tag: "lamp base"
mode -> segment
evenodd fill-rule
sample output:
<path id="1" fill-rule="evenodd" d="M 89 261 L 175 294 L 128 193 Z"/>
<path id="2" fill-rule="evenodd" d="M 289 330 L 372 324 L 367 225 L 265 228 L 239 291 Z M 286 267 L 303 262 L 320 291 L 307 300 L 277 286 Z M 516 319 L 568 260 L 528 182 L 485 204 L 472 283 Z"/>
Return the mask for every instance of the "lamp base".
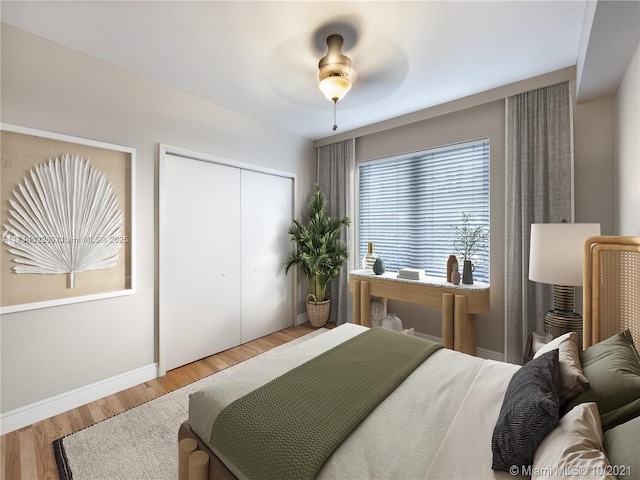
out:
<path id="1" fill-rule="evenodd" d="M 544 326 L 546 333 L 550 333 L 555 338 L 569 332 L 574 331 L 578 334 L 578 345 L 580 350 L 582 347 L 583 319 L 580 314 L 574 312 L 554 311 L 549 311 L 545 316 Z"/>

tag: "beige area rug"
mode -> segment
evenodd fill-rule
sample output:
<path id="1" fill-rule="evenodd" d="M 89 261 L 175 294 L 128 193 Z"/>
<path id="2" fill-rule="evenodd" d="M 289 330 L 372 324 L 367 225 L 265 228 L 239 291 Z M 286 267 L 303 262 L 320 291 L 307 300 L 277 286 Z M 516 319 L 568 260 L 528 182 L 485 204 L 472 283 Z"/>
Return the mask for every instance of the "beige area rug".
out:
<path id="1" fill-rule="evenodd" d="M 321 328 L 316 331 L 282 345 L 143 404 L 55 441 L 53 446 L 61 480 L 175 480 L 178 475 L 178 442 L 177 437 L 179 426 L 188 418 L 188 403 L 190 394 L 208 386 L 237 371 L 249 368 L 266 357 L 317 336 L 327 329 Z"/>

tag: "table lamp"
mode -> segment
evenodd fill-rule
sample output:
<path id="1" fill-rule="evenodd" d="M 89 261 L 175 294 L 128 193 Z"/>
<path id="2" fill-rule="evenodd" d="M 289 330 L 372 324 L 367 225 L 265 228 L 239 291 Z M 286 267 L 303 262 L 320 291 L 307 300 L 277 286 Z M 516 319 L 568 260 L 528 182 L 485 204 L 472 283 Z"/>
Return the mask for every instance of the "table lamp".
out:
<path id="1" fill-rule="evenodd" d="M 583 269 L 584 243 L 587 238 L 600 235 L 600 225 L 588 223 L 561 223 L 557 224 L 531 224 L 529 275 L 529 280 L 554 285 L 554 309 L 549 311 L 545 316 L 545 331 L 556 337 L 571 331 L 576 331 L 578 335 L 578 345 L 582 346 L 582 316 L 574 311 L 575 307 L 575 286 L 581 286 L 583 282 Z"/>

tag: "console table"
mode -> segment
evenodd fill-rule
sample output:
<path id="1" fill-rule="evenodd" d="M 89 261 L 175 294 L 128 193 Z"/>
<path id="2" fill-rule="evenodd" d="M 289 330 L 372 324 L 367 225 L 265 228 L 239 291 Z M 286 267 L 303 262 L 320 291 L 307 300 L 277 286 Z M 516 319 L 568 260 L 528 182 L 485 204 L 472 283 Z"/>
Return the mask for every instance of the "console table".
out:
<path id="1" fill-rule="evenodd" d="M 475 314 L 488 312 L 490 307 L 490 284 L 478 282 L 471 285 L 447 283 L 445 279 L 434 277 L 426 277 L 421 280 L 409 280 L 397 278 L 397 273 L 390 272 L 380 275 L 364 270 L 353 270 L 349 276 L 349 287 L 353 297 L 353 322 L 365 326 L 370 326 L 370 298 L 373 296 L 436 307 L 442 309 L 442 321 L 443 343 L 445 347 L 476 356 L 476 327 Z"/>

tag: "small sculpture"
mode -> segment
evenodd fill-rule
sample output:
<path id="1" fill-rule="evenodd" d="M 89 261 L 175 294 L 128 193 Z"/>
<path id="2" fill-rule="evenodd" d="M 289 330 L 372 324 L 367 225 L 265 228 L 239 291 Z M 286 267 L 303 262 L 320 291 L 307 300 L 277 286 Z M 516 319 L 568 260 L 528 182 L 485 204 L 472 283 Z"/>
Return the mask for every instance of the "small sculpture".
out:
<path id="1" fill-rule="evenodd" d="M 452 263 L 451 282 L 457 286 L 460 282 L 460 275 L 458 270 L 458 266 L 457 262 L 453 264 Z"/>
<path id="2" fill-rule="evenodd" d="M 385 264 L 384 263 L 381 257 L 377 257 L 374 263 L 373 268 L 373 272 L 377 275 L 382 275 L 386 270 Z"/>

